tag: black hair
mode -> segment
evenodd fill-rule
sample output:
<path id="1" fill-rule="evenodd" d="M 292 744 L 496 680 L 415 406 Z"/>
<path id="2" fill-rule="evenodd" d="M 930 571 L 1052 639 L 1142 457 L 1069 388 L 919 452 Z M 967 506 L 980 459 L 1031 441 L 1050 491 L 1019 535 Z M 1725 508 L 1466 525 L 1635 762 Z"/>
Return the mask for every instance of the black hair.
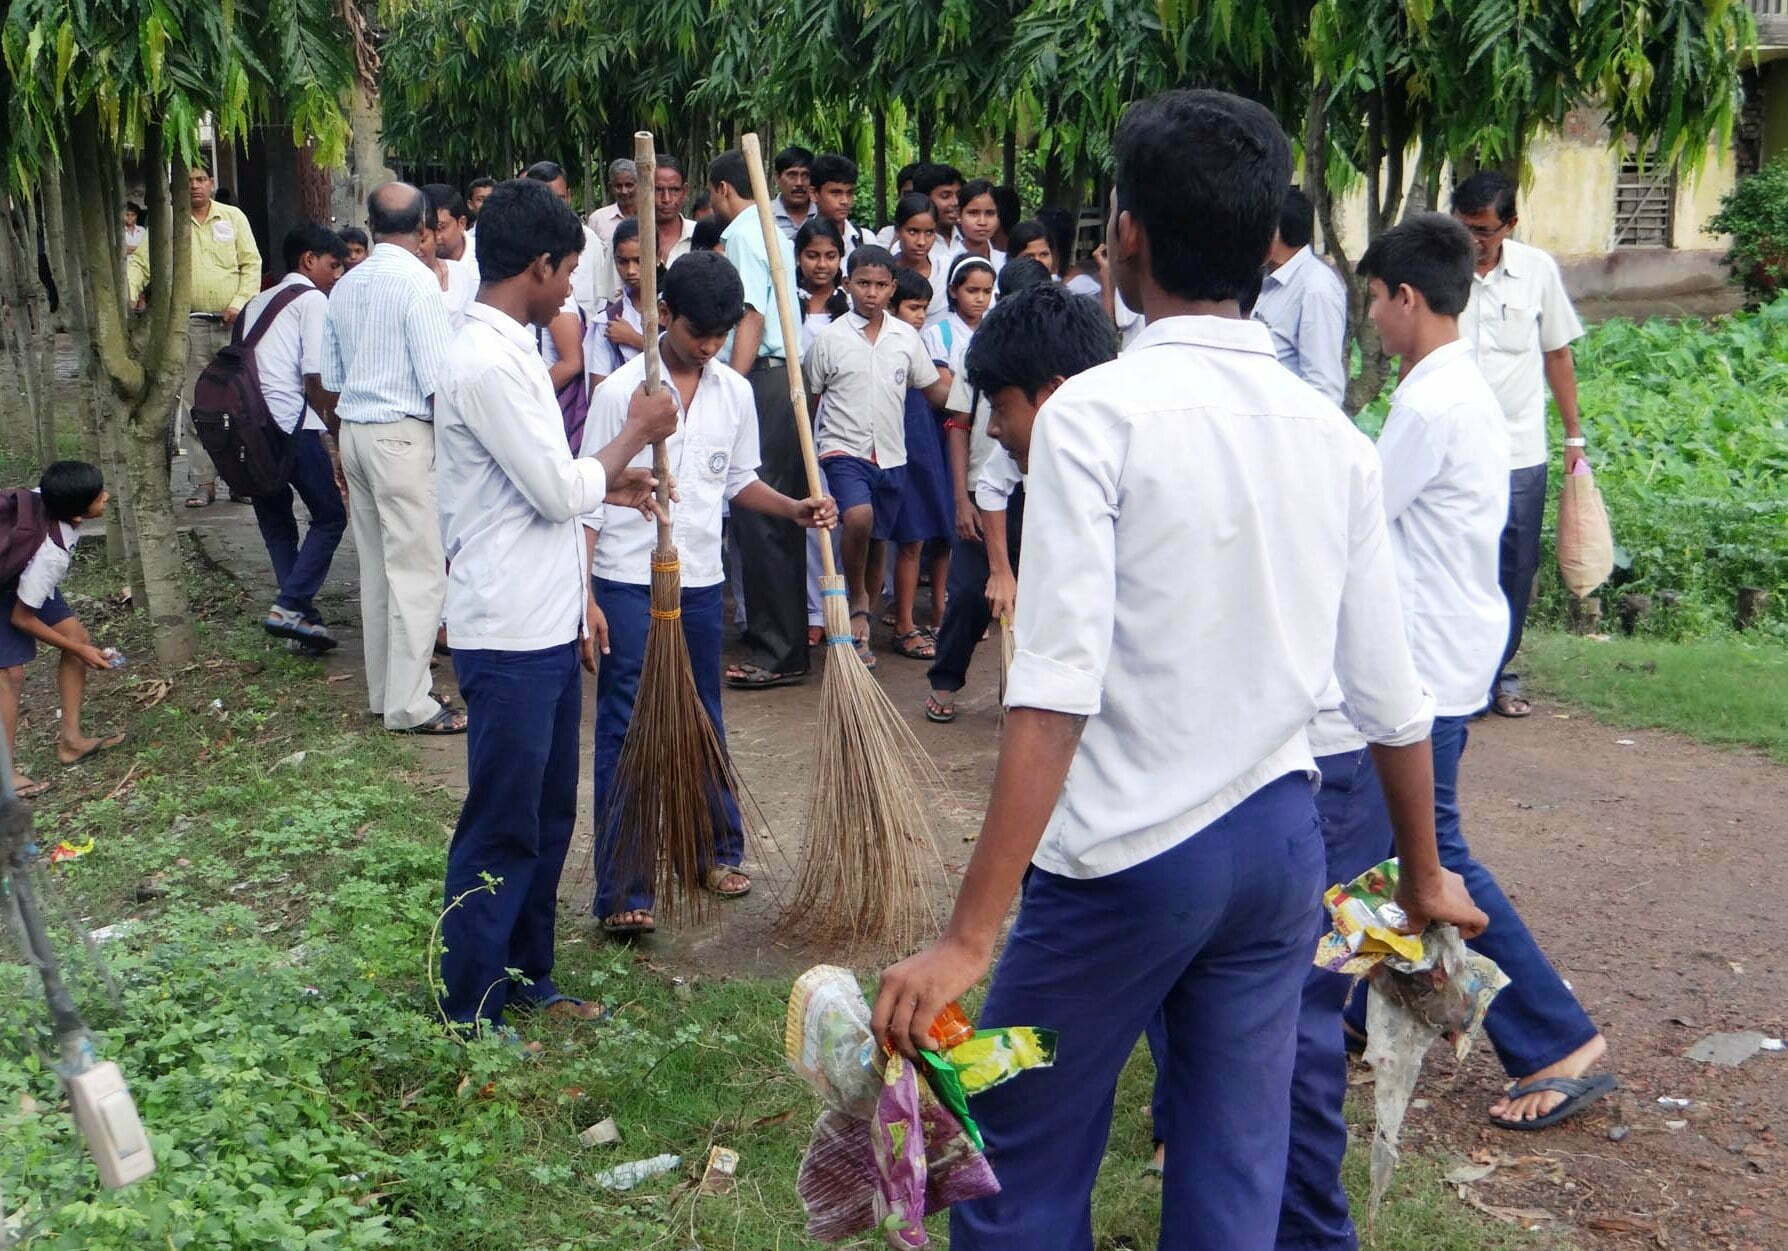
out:
<path id="1" fill-rule="evenodd" d="M 508 179 L 496 186 L 482 208 L 476 238 L 476 259 L 481 278 L 485 283 L 501 282 L 522 272 L 543 253 L 554 266 L 566 256 L 583 250 L 585 230 L 577 217 L 545 184 L 546 179 Z"/>
<path id="2" fill-rule="evenodd" d="M 1500 221 L 1506 224 L 1516 217 L 1516 185 L 1507 175 L 1492 169 L 1482 169 L 1455 185 L 1452 197 L 1452 208 L 1457 213 L 1472 214 L 1492 208 Z"/>
<path id="3" fill-rule="evenodd" d="M 932 215 L 935 223 L 937 210 L 927 194 L 914 191 L 900 196 L 895 206 L 893 219 L 896 229 L 904 225 L 906 221 L 920 213 Z"/>
<path id="4" fill-rule="evenodd" d="M 1438 213 L 1418 214 L 1383 232 L 1368 246 L 1356 269 L 1361 278 L 1377 278 L 1393 293 L 1406 284 L 1421 294 L 1432 312 L 1442 316 L 1457 316 L 1464 311 L 1470 297 L 1476 265 L 1476 248 L 1466 229 L 1450 216 Z"/>
<path id="5" fill-rule="evenodd" d="M 236 190 L 232 187 L 217 184 L 213 193 L 213 198 L 216 202 L 231 206 L 236 205 Z"/>
<path id="6" fill-rule="evenodd" d="M 809 181 L 816 190 L 829 183 L 834 183 L 854 186 L 858 180 L 858 168 L 854 160 L 839 154 L 825 154 L 816 158 L 810 167 Z"/>
<path id="7" fill-rule="evenodd" d="M 811 168 L 814 160 L 814 152 L 799 145 L 792 145 L 779 151 L 773 159 L 773 169 L 775 174 L 779 175 L 795 168 Z"/>
<path id="8" fill-rule="evenodd" d="M 468 198 L 479 189 L 486 188 L 494 188 L 497 180 L 488 176 L 479 176 L 468 183 L 465 194 Z"/>
<path id="9" fill-rule="evenodd" d="M 693 200 L 689 203 L 688 207 L 692 216 L 711 206 L 711 196 L 708 190 L 704 189 L 699 191 Z"/>
<path id="10" fill-rule="evenodd" d="M 708 168 L 707 179 L 710 188 L 726 184 L 739 196 L 748 196 L 752 192 L 746 160 L 739 150 L 733 149 L 722 153 L 711 161 Z"/>
<path id="11" fill-rule="evenodd" d="M 1064 272 L 1072 259 L 1077 233 L 1077 222 L 1073 213 L 1061 207 L 1045 207 L 1038 210 L 1036 217 L 1048 233 L 1058 272 Z"/>
<path id="12" fill-rule="evenodd" d="M 970 385 L 988 395 L 1008 386 L 1016 386 L 1033 401 L 1040 389 L 1056 376 L 1067 378 L 1116 358 L 1119 346 L 1115 326 L 1096 300 L 1069 292 L 1059 284 L 1046 283 L 1003 298 L 985 316 L 969 345 L 964 366 Z"/>
<path id="13" fill-rule="evenodd" d="M 1008 260 L 1000 270 L 997 282 L 997 294 L 1001 300 L 1022 291 L 1040 285 L 1052 285 L 1050 271 L 1041 262 L 1029 257 L 1017 257 Z"/>
<path id="14" fill-rule="evenodd" d="M 1261 104 L 1213 90 L 1172 90 L 1129 106 L 1113 139 L 1117 208 L 1139 223 L 1147 235 L 1152 277 L 1167 292 L 1182 299 L 1212 301 L 1238 299 L 1249 289 L 1269 247 L 1291 174 L 1291 148 L 1279 125 Z"/>
<path id="15" fill-rule="evenodd" d="M 1289 248 L 1298 249 L 1309 245 L 1314 238 L 1315 220 L 1315 210 L 1312 200 L 1298 187 L 1293 186 L 1287 190 L 1280 212 L 1278 223 L 1278 232 L 1281 242 Z"/>
<path id="16" fill-rule="evenodd" d="M 1040 240 L 1050 244 L 1053 256 L 1054 244 L 1048 231 L 1041 222 L 1035 219 L 1028 219 L 1018 223 L 1009 229 L 1007 253 L 1012 257 L 1017 258 L 1029 243 Z"/>
<path id="17" fill-rule="evenodd" d="M 469 211 L 462 195 L 451 185 L 443 183 L 425 184 L 422 189 L 429 201 L 430 211 L 433 216 L 428 224 L 433 227 L 441 209 L 446 209 L 451 217 L 456 218 L 464 222 L 469 220 Z"/>
<path id="18" fill-rule="evenodd" d="M 853 250 L 847 262 L 847 275 L 854 276 L 862 267 L 884 267 L 892 276 L 897 268 L 893 255 L 887 249 L 875 244 L 863 244 Z"/>
<path id="19" fill-rule="evenodd" d="M 341 235 L 314 222 L 303 222 L 293 227 L 283 239 L 282 257 L 287 272 L 296 270 L 303 255 L 307 253 L 332 256 L 345 263 L 348 249 Z"/>
<path id="20" fill-rule="evenodd" d="M 745 311 L 743 287 L 737 271 L 723 256 L 710 251 L 692 251 L 675 261 L 664 274 L 660 294 L 672 317 L 686 319 L 698 336 L 719 335 L 731 330 L 743 318 Z"/>
<path id="21" fill-rule="evenodd" d="M 939 187 L 954 184 L 962 184 L 964 180 L 959 170 L 951 165 L 936 163 L 922 165 L 915 173 L 913 187 L 914 191 L 928 195 Z"/>
<path id="22" fill-rule="evenodd" d="M 914 162 L 902 166 L 897 172 L 894 182 L 894 186 L 897 191 L 902 183 L 912 184 L 916 179 L 919 172 L 925 167 L 924 163 Z"/>
<path id="23" fill-rule="evenodd" d="M 348 226 L 341 229 L 338 233 L 344 245 L 344 253 L 347 246 L 357 245 L 370 251 L 371 242 L 366 232 L 359 227 Z"/>
<path id="24" fill-rule="evenodd" d="M 989 179 L 977 178 L 964 183 L 959 193 L 959 204 L 965 205 L 975 198 L 984 195 L 993 199 L 997 215 L 998 209 L 998 199 L 995 186 Z"/>
<path id="25" fill-rule="evenodd" d="M 897 309 L 900 304 L 910 301 L 921 301 L 929 307 L 934 293 L 932 285 L 927 279 L 910 268 L 900 267 L 893 271 L 895 289 L 894 294 L 894 304 Z"/>
<path id="26" fill-rule="evenodd" d="M 685 169 L 680 159 L 670 154 L 659 154 L 655 157 L 657 169 L 671 169 L 686 181 L 687 177 Z"/>
<path id="27" fill-rule="evenodd" d="M 977 268 L 985 270 L 997 284 L 997 275 L 989 260 L 965 253 L 958 256 L 952 261 L 948 269 L 946 280 L 951 302 L 953 307 L 955 289 L 962 284 L 970 273 Z"/>
<path id="28" fill-rule="evenodd" d="M 637 241 L 640 237 L 640 226 L 638 217 L 627 217 L 618 222 L 611 237 L 610 244 L 611 250 L 618 247 L 621 243 L 628 241 Z"/>
<path id="29" fill-rule="evenodd" d="M 993 195 L 998 212 L 1000 229 L 1008 234 L 1015 227 L 1022 217 L 1022 205 L 1017 191 L 1008 185 L 994 186 Z"/>
<path id="30" fill-rule="evenodd" d="M 556 162 L 549 160 L 542 160 L 529 165 L 523 173 L 523 178 L 544 183 L 565 180 L 569 186 L 569 180 L 563 168 Z"/>
<path id="31" fill-rule="evenodd" d="M 711 217 L 697 220 L 691 238 L 691 250 L 696 251 L 712 252 L 720 245 L 725 228 L 717 221 Z"/>
<path id="32" fill-rule="evenodd" d="M 128 199 L 123 204 L 124 209 L 134 212 L 140 224 L 146 217 L 146 210 L 143 205 Z"/>
<path id="33" fill-rule="evenodd" d="M 794 238 L 793 247 L 797 257 L 815 238 L 823 236 L 833 242 L 842 256 L 845 250 L 842 236 L 836 224 L 827 218 L 815 215 L 810 217 L 798 230 Z"/>
<path id="34" fill-rule="evenodd" d="M 426 196 L 416 187 L 400 182 L 390 182 L 376 188 L 368 195 L 368 224 L 372 236 L 400 236 L 418 234 L 422 228 L 424 212 L 427 206 Z"/>
<path id="35" fill-rule="evenodd" d="M 103 475 L 97 465 L 78 460 L 62 460 L 51 463 L 44 471 L 39 481 L 39 490 L 46 513 L 55 521 L 72 524 L 85 515 L 104 489 Z"/>

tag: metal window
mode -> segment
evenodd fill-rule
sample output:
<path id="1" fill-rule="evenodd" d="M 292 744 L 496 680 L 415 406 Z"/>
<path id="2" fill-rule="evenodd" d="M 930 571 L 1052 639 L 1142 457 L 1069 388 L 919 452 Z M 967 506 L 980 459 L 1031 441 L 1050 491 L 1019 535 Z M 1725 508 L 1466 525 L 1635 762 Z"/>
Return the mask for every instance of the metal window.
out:
<path id="1" fill-rule="evenodd" d="M 1634 154 L 1624 160 L 1618 173 L 1615 193 L 1614 248 L 1674 248 L 1673 228 L 1677 183 L 1675 166 L 1662 166 L 1654 156 L 1642 164 Z"/>

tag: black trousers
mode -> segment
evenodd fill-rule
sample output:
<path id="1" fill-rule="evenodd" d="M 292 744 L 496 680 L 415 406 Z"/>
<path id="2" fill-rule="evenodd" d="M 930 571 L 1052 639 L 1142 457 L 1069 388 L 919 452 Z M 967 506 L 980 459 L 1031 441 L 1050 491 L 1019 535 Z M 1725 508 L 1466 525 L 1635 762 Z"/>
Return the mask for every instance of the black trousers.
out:
<path id="1" fill-rule="evenodd" d="M 937 637 L 935 659 L 927 674 L 931 690 L 955 692 L 962 689 L 975 650 L 991 621 L 991 613 L 984 594 L 989 575 L 989 562 L 983 542 L 958 538 L 953 541 L 945 617 Z M 1007 502 L 1007 544 L 1010 563 L 1016 573 L 1019 563 L 1023 523 L 1024 487 L 1017 487 Z"/>
<path id="2" fill-rule="evenodd" d="M 1509 636 L 1491 698 L 1508 682 L 1519 677 L 1506 669 L 1519 648 L 1540 562 L 1541 538 L 1548 482 L 1548 465 L 1543 464 L 1511 470 L 1509 515 L 1501 540 L 1499 582 L 1509 607 Z"/>
<path id="3" fill-rule="evenodd" d="M 806 543 L 803 529 L 795 523 L 739 508 L 731 514 L 730 524 L 736 539 L 747 619 L 742 637 L 746 662 L 776 673 L 805 673 L 809 667 L 806 633 Z M 789 390 L 787 367 L 781 360 L 760 358 L 749 376 L 758 418 L 760 449 L 759 477 L 773 488 L 795 499 L 807 498 L 809 491 Z"/>

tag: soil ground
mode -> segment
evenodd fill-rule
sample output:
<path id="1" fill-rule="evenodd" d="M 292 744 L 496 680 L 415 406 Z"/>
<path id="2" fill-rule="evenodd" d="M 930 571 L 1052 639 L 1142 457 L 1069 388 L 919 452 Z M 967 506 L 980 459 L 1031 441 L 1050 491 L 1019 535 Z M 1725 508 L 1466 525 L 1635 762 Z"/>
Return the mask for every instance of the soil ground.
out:
<path id="1" fill-rule="evenodd" d="M 1730 1069 L 1684 1059 L 1689 1046 L 1714 1031 L 1754 1029 L 1776 1039 L 1788 1032 L 1788 974 L 1779 922 L 1788 900 L 1788 770 L 1753 754 L 1720 750 L 1654 731 L 1627 731 L 1543 700 L 1528 721 L 1487 720 L 1475 726 L 1462 777 L 1468 834 L 1610 1041 L 1607 1067 L 1619 1076 L 1621 1092 L 1562 1128 L 1525 1135 L 1492 1129 L 1483 1114 L 1504 1079 L 1487 1045 L 1459 1066 L 1436 1048 L 1405 1132 L 1405 1145 L 1496 1168 L 1460 1190 L 1462 1199 L 1505 1220 L 1557 1232 L 1565 1244 L 1590 1248 L 1725 1248 L 1768 1251 L 1788 1246 L 1788 1149 L 1788 1054 L 1763 1052 Z M 724 923 L 645 940 L 653 964 L 669 971 L 780 977 L 827 957 L 794 929 L 776 929 L 777 896 L 799 851 L 819 690 L 818 670 L 802 687 L 727 695 L 727 731 L 739 768 L 774 840 L 753 856 L 759 889 L 726 912 Z M 997 750 L 996 645 L 981 649 L 954 726 L 930 726 L 920 715 L 926 665 L 893 656 L 878 633 L 882 680 L 926 744 L 952 795 L 936 814 L 941 907 L 972 846 Z M 207 556 L 246 583 L 272 586 L 249 508 L 221 503 L 189 515 Z M 332 672 L 360 674 L 352 542 L 338 556 L 321 606 L 345 640 L 323 665 Z M 426 757 L 443 782 L 463 783 L 463 743 L 444 738 L 425 742 Z M 562 901 L 567 925 L 586 924 L 588 880 L 570 870 Z M 451 664 L 437 671 L 442 689 L 452 689 Z M 588 801 L 573 864 L 587 839 Z M 1686 1108 L 1660 1106 L 1659 1097 L 1688 1099 Z"/>

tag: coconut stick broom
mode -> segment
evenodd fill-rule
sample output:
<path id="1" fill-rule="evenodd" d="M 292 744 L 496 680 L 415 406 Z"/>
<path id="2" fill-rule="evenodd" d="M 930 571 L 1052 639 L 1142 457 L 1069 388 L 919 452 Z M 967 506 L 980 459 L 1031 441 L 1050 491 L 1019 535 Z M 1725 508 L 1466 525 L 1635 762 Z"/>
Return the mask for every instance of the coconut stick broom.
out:
<path id="1" fill-rule="evenodd" d="M 604 819 L 616 823 L 623 836 L 620 870 L 629 881 L 652 880 L 660 911 L 668 919 L 685 913 L 698 920 L 710 905 L 709 880 L 718 868 L 714 849 L 729 820 L 727 798 L 743 793 L 729 756 L 709 718 L 696 687 L 681 616 L 680 564 L 670 522 L 671 478 L 666 442 L 653 443 L 653 471 L 656 478 L 657 542 L 651 557 L 650 620 L 638 690 Z M 655 392 L 662 386 L 658 337 L 657 238 L 656 222 L 649 213 L 642 216 L 640 298 L 646 391 Z M 649 198 L 656 164 L 653 135 L 643 130 L 634 135 L 639 184 Z"/>
<path id="2" fill-rule="evenodd" d="M 937 796 L 942 787 L 924 749 L 855 650 L 845 580 L 838 574 L 830 542 L 821 542 L 822 598 L 827 648 L 817 735 L 817 751 L 804 857 L 782 923 L 786 929 L 857 949 L 910 949 L 935 928 L 929 882 L 942 865 L 924 812 L 926 800 Z M 789 361 L 789 388 L 811 496 L 824 494 L 798 357 L 799 334 L 780 235 L 774 223 L 758 136 L 747 133 L 741 144 L 752 184 Z"/>

